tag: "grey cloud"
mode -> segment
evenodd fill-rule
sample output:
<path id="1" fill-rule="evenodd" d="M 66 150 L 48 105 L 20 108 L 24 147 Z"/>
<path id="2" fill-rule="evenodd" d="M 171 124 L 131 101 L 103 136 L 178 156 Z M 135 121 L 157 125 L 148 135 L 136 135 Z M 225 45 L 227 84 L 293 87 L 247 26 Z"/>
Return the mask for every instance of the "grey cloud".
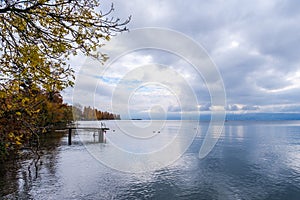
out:
<path id="1" fill-rule="evenodd" d="M 246 106 L 243 106 L 241 110 L 248 111 L 256 111 L 260 109 L 259 106 L 248 105 L 244 105 Z"/>
<path id="2" fill-rule="evenodd" d="M 297 106 L 290 106 L 298 103 L 300 98 L 299 88 L 300 86 L 282 91 L 272 92 L 268 90 L 281 89 L 294 84 L 295 80 L 288 80 L 295 72 L 300 71 L 300 59 L 299 55 L 300 49 L 300 28 L 299 24 L 300 18 L 300 2 L 291 0 L 285 1 L 276 0 L 272 1 L 238 1 L 234 0 L 224 1 L 215 0 L 211 1 L 202 1 L 194 0 L 190 1 L 170 0 L 142 1 L 134 0 L 130 1 L 115 1 L 115 11 L 114 15 L 124 19 L 132 14 L 132 20 L 128 27 L 132 29 L 151 26 L 175 29 L 186 34 L 204 46 L 218 67 L 223 79 L 227 96 L 227 102 L 230 106 L 225 109 L 233 111 L 238 109 L 237 104 L 244 105 L 240 110 L 249 110 L 258 111 L 263 110 L 262 106 L 268 106 L 284 104 L 287 108 L 277 108 L 284 111 L 298 110 Z M 179 73 L 191 73 L 187 81 L 193 89 L 201 105 L 200 110 L 205 111 L 210 111 L 210 97 L 204 82 L 193 70 L 178 57 L 169 53 L 150 50 L 136 51 L 135 56 L 144 55 L 151 55 L 154 62 L 176 68 Z M 138 43 L 148 38 L 138 37 L 131 42 Z M 230 45 L 233 41 L 238 42 L 237 47 L 230 49 Z M 107 96 L 110 92 L 104 90 L 97 93 Z M 111 54 L 116 53 L 119 47 L 111 50 Z M 103 6 L 108 8 L 109 3 L 103 1 Z M 170 111 L 176 111 L 174 107 L 169 107 Z M 188 98 L 184 97 L 184 102 L 188 102 Z M 123 73 L 122 68 L 118 73 Z"/>
<path id="3" fill-rule="evenodd" d="M 270 90 L 275 89 L 279 89 L 287 86 L 291 84 L 289 80 L 288 82 L 285 78 L 285 75 L 281 73 L 272 73 L 267 75 L 265 74 L 258 75 L 258 77 L 254 80 L 256 81 L 256 85 L 265 89 L 269 89 Z"/>

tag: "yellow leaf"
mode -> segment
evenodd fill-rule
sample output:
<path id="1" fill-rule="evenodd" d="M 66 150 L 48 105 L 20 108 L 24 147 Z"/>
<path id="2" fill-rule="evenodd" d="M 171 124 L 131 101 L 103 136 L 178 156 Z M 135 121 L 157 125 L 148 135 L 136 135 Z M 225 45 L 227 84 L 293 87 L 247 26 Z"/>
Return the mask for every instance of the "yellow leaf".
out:
<path id="1" fill-rule="evenodd" d="M 13 138 L 14 137 L 14 133 L 12 132 L 11 131 L 8 135 L 9 138 Z"/>
<path id="2" fill-rule="evenodd" d="M 5 98 L 6 94 L 5 92 L 1 91 L 0 92 L 0 98 Z"/>
<path id="3" fill-rule="evenodd" d="M 27 104 L 29 102 L 29 98 L 25 97 L 26 98 L 22 99 L 22 103 L 25 104 Z"/>
<path id="4" fill-rule="evenodd" d="M 21 142 L 17 141 L 16 140 L 15 144 L 19 145 L 23 144 Z"/>
<path id="5" fill-rule="evenodd" d="M 17 112 L 15 113 L 19 116 L 21 116 L 21 112 Z"/>

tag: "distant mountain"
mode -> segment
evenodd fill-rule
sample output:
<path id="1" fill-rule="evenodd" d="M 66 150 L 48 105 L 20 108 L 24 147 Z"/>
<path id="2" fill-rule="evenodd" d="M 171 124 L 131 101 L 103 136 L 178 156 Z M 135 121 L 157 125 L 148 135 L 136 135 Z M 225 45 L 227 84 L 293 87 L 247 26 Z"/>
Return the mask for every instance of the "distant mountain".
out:
<path id="1" fill-rule="evenodd" d="M 300 120 L 300 113 L 246 113 L 244 114 L 227 114 L 226 116 L 226 120 L 253 120 L 258 121 L 281 120 Z"/>
<path id="2" fill-rule="evenodd" d="M 226 120 L 231 121 L 265 121 L 284 120 L 300 120 L 300 113 L 253 113 L 235 114 L 230 113 L 226 114 Z M 210 119 L 210 115 L 209 115 L 204 116 L 203 114 L 202 119 L 204 120 L 208 120 Z"/>
<path id="3" fill-rule="evenodd" d="M 237 114 L 227 113 L 225 119 L 228 121 L 266 121 L 285 120 L 300 120 L 300 113 L 249 113 Z M 200 116 L 200 120 L 205 121 L 209 121 L 211 116 L 210 114 L 201 114 Z M 182 118 L 175 116 L 177 117 L 168 117 L 168 120 L 179 120 Z"/>

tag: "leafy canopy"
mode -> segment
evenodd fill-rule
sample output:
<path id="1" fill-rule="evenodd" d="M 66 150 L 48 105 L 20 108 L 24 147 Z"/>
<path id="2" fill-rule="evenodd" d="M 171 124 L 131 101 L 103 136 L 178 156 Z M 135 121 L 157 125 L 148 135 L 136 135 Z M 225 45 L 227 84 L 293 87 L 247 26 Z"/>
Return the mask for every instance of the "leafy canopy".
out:
<path id="1" fill-rule="evenodd" d="M 87 55 L 92 56 L 104 62 L 107 55 L 91 53 L 103 45 L 103 41 L 111 39 L 109 38 L 118 32 L 127 31 L 125 25 L 129 22 L 130 18 L 122 22 L 118 19 L 108 17 L 113 10 L 113 5 L 108 12 L 104 13 L 97 11 L 100 5 L 97 0 L 0 0 L 0 63 L 1 67 L 0 72 L 0 78 L 7 80 L 22 79 L 26 85 L 31 81 L 47 90 L 61 90 L 68 86 L 73 86 L 73 69 L 67 65 L 67 60 L 71 55 L 75 55 L 80 51 Z"/>

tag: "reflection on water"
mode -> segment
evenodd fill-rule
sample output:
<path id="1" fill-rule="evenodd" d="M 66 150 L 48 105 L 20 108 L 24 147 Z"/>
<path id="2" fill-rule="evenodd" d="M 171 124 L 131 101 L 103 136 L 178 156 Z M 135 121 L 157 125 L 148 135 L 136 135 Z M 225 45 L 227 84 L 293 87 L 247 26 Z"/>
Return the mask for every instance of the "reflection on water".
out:
<path id="1" fill-rule="evenodd" d="M 202 160 L 198 159 L 198 153 L 208 126 L 207 122 L 200 123 L 197 134 L 193 142 L 181 158 L 169 166 L 152 172 L 142 173 L 124 173 L 106 167 L 90 155 L 83 144 L 97 147 L 101 151 L 105 152 L 111 146 L 111 141 L 121 133 L 110 121 L 106 124 L 112 129 L 106 133 L 106 142 L 100 144 L 96 134 L 85 131 L 78 131 L 73 136 L 73 145 L 67 146 L 67 135 L 56 134 L 42 140 L 45 144 L 38 167 L 38 176 L 35 177 L 33 165 L 30 174 L 27 168 L 30 164 L 29 160 L 7 163 L 0 167 L 0 194 L 3 199 L 299 199 L 300 192 L 300 121 L 291 122 L 226 122 L 223 135 L 211 153 Z M 172 130 L 176 130 L 177 121 L 166 126 L 165 135 L 161 136 L 159 143 L 167 142 L 174 136 Z M 130 141 L 124 137 L 122 142 L 130 146 Z M 141 150 L 141 145 L 134 150 Z M 135 140 L 133 144 L 137 144 Z"/>
<path id="2" fill-rule="evenodd" d="M 41 137 L 40 140 L 41 147 L 42 147 L 40 152 L 41 156 L 37 163 L 37 168 L 35 167 L 35 163 L 31 160 L 25 159 L 27 158 L 22 158 L 18 161 L 10 161 L 0 166 L 0 195 L 6 199 L 28 199 L 32 198 L 30 190 L 31 191 L 36 184 L 40 181 L 44 174 L 48 177 L 52 176 L 54 177 L 56 173 L 56 165 L 59 152 L 59 146 L 68 144 L 64 141 L 60 141 L 63 135 L 60 133 L 52 133 L 46 137 Z M 56 181 L 53 179 L 48 179 L 46 178 L 41 181 L 47 181 L 50 185 Z M 22 152 L 26 155 L 26 152 Z"/>

